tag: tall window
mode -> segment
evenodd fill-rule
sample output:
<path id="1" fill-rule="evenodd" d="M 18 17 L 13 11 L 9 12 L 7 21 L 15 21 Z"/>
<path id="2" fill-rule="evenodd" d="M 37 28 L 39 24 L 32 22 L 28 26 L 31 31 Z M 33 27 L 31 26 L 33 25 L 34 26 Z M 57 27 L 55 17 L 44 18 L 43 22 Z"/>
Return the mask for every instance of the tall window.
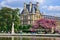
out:
<path id="1" fill-rule="evenodd" d="M 23 20 L 24 24 L 27 24 L 28 22 L 28 16 L 26 15 L 24 15 Z"/>

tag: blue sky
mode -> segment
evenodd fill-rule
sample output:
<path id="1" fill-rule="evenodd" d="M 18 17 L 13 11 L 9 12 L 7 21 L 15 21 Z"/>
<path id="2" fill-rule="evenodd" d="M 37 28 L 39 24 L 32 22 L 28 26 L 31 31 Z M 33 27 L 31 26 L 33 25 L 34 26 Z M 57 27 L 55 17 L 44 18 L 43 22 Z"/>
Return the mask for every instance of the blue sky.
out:
<path id="1" fill-rule="evenodd" d="M 44 15 L 49 15 L 56 16 L 60 17 L 60 0 L 0 0 L 0 8 L 3 7 L 4 7 L 17 8 L 19 8 L 21 11 L 23 8 L 24 2 L 29 3 L 30 2 L 34 3 L 39 2 L 39 7 L 41 14 L 43 12 Z"/>

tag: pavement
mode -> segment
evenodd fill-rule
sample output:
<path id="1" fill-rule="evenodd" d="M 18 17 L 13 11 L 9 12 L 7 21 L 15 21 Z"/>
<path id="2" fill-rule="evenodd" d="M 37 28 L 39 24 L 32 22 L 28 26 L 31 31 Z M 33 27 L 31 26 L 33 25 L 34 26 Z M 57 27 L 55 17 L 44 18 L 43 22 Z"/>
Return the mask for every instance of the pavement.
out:
<path id="1" fill-rule="evenodd" d="M 0 36 L 35 36 L 46 37 L 60 37 L 60 34 L 13 34 L 3 33 L 1 34 L 0 32 Z"/>

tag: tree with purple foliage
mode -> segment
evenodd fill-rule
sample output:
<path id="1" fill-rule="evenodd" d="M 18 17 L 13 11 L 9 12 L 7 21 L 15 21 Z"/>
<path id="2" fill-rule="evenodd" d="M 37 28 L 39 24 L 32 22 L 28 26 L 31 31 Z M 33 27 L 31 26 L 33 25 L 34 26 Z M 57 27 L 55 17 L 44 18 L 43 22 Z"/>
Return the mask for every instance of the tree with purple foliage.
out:
<path id="1" fill-rule="evenodd" d="M 37 20 L 33 25 L 33 29 L 39 29 L 40 28 L 52 30 L 50 31 L 53 33 L 56 27 L 56 20 L 48 19 L 39 19 L 41 20 Z"/>
<path id="2" fill-rule="evenodd" d="M 55 29 L 56 25 L 56 20 L 48 19 L 41 19 L 37 21 L 36 21 L 33 27 L 34 27 L 38 28 L 39 26 L 39 25 L 45 28 L 50 28 L 54 27 Z"/>

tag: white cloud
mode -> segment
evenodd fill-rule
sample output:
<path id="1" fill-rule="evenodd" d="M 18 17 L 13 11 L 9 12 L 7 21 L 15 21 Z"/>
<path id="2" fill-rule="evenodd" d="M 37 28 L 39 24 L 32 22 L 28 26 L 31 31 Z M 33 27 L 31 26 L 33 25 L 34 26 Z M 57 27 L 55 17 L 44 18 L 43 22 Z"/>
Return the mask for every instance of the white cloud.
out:
<path id="1" fill-rule="evenodd" d="M 2 7 L 5 7 L 14 8 L 12 9 L 17 8 L 21 8 L 19 7 L 14 7 L 6 5 L 8 3 L 10 3 L 18 0 L 4 0 L 6 1 L 2 1 L 0 4 Z"/>
<path id="2" fill-rule="evenodd" d="M 3 6 L 5 5 L 5 1 L 3 1 L 0 3 L 2 7 Z"/>
<path id="3" fill-rule="evenodd" d="M 23 2 L 27 1 L 25 0 L 6 0 L 6 2 L 17 2 L 15 1 L 19 2 L 17 1 Z"/>
<path id="4" fill-rule="evenodd" d="M 60 6 L 43 6 L 42 9 L 44 10 L 44 14 L 49 15 L 55 16 L 59 16 L 60 18 Z"/>
<path id="5" fill-rule="evenodd" d="M 45 1 L 43 0 L 33 0 L 40 3 L 43 3 Z"/>
<path id="6" fill-rule="evenodd" d="M 55 10 L 59 11 L 60 10 L 60 6 L 50 6 L 49 5 L 48 10 Z"/>
<path id="7" fill-rule="evenodd" d="M 6 6 L 7 7 L 9 6 L 5 4 L 8 4 L 16 2 L 18 3 L 19 2 L 25 2 L 29 0 L 5 0 L 3 1 L 2 1 L 0 5 L 4 7 Z M 43 0 L 30 0 L 28 1 L 36 2 L 43 3 L 45 1 Z"/>
<path id="8" fill-rule="evenodd" d="M 6 4 L 8 4 L 16 2 L 18 3 L 19 2 L 25 2 L 29 0 L 5 0 L 1 2 L 0 5 L 3 7 L 7 7 L 16 8 L 8 5 Z M 43 0 L 30 0 L 28 1 L 36 2 L 43 3 L 45 1 Z"/>
<path id="9" fill-rule="evenodd" d="M 5 4 L 8 3 L 9 3 L 17 1 L 17 0 L 5 0 L 7 1 L 2 1 L 0 4 L 0 6 L 4 7 L 8 7 L 13 9 L 17 8 L 22 9 L 19 11 L 22 11 L 23 8 L 21 7 L 15 7 L 7 5 Z M 21 0 L 18 0 L 19 1 Z"/>
<path id="10" fill-rule="evenodd" d="M 18 1 L 20 0 L 4 0 L 7 2 L 13 2 Z"/>
<path id="11" fill-rule="evenodd" d="M 41 8 L 46 9 L 52 11 L 53 10 L 60 11 L 60 6 L 44 6 Z"/>
<path id="12" fill-rule="evenodd" d="M 20 0 L 5 0 L 1 2 L 1 5 L 6 5 L 4 4 L 9 3 L 13 2 L 13 3 L 17 1 L 18 2 Z"/>
<path id="13" fill-rule="evenodd" d="M 42 6 L 43 9 L 45 9 L 49 6 Z"/>

